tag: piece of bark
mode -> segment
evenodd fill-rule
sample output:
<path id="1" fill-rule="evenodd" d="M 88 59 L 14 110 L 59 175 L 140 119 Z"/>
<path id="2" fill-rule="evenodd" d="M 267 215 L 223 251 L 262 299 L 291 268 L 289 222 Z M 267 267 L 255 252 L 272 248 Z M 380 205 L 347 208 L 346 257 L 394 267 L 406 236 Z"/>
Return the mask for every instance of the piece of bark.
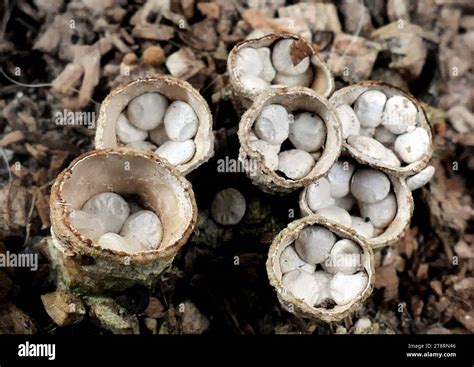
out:
<path id="1" fill-rule="evenodd" d="M 82 321 L 86 313 L 85 307 L 82 301 L 71 293 L 66 291 L 58 291 L 41 295 L 41 300 L 46 311 L 53 321 L 60 327 L 76 324 Z"/>
<path id="2" fill-rule="evenodd" d="M 344 80 L 352 83 L 361 81 L 369 78 L 379 50 L 380 46 L 375 42 L 364 39 L 366 38 L 352 36 L 347 34 L 339 33 L 335 37 L 328 60 L 328 65 L 334 75 L 339 76 Z"/>

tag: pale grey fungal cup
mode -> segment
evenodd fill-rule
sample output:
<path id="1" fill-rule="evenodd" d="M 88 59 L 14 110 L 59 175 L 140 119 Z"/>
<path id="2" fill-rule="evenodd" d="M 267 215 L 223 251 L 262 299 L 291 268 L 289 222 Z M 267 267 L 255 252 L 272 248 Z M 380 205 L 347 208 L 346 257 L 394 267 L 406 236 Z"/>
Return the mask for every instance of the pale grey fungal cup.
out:
<path id="1" fill-rule="evenodd" d="M 151 286 L 157 278 L 171 263 L 175 255 L 186 242 L 193 230 L 197 217 L 197 209 L 191 185 L 170 163 L 151 152 L 129 148 L 118 148 L 91 151 L 75 159 L 56 179 L 52 187 L 50 200 L 51 236 L 47 243 L 54 271 L 61 285 L 84 293 L 98 293 L 123 290 L 137 284 Z"/>
<path id="2" fill-rule="evenodd" d="M 431 128 L 420 103 L 410 94 L 387 84 L 371 81 L 366 81 L 345 87 L 335 92 L 330 98 L 330 102 L 336 108 L 343 132 L 343 146 L 351 156 L 361 163 L 397 176 L 406 177 L 414 175 L 426 167 L 432 155 L 433 147 Z"/>
<path id="3" fill-rule="evenodd" d="M 374 280 L 373 252 L 364 239 L 350 230 L 327 218 L 318 215 L 314 215 L 294 221 L 276 236 L 270 248 L 266 265 L 268 276 L 271 284 L 275 289 L 280 303 L 286 310 L 299 316 L 315 319 L 327 322 L 339 321 L 359 308 L 372 292 Z"/>
<path id="4" fill-rule="evenodd" d="M 135 80 L 112 91 L 101 104 L 97 125 L 95 144 L 97 149 L 125 146 L 140 150 L 153 151 L 158 155 L 166 159 L 177 168 L 181 173 L 186 174 L 195 169 L 210 158 L 214 152 L 214 136 L 212 130 L 212 117 L 206 101 L 202 97 L 189 83 L 170 76 L 159 75 L 152 78 Z"/>
<path id="5" fill-rule="evenodd" d="M 327 100 L 308 88 L 297 87 L 266 91 L 260 94 L 249 109 L 242 116 L 239 126 L 239 139 L 241 146 L 239 154 L 240 161 L 245 162 L 246 172 L 253 182 L 266 192 L 273 193 L 288 193 L 324 175 L 336 160 L 340 153 L 341 145 L 341 129 L 334 110 L 330 108 Z"/>
<path id="6" fill-rule="evenodd" d="M 227 65 L 229 79 L 233 94 L 233 101 L 238 111 L 243 112 L 250 106 L 257 95 L 274 87 L 289 87 L 296 86 L 307 87 L 328 98 L 334 89 L 334 81 L 329 69 L 318 56 L 311 43 L 295 34 L 285 33 L 271 33 L 259 38 L 248 39 L 236 45 L 229 54 Z"/>

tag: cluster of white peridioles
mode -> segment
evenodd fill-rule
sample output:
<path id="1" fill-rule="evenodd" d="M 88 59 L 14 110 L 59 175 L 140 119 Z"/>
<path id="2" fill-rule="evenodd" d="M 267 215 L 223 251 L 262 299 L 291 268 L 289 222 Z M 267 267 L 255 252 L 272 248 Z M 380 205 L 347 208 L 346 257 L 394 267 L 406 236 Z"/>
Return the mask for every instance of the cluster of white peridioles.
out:
<path id="1" fill-rule="evenodd" d="M 161 157 L 166 159 L 175 166 L 187 163 L 194 157 L 196 150 L 195 137 L 199 127 L 199 120 L 193 108 L 187 102 L 176 100 L 171 102 L 158 92 L 148 92 L 140 95 L 131 100 L 126 108 L 119 116 L 116 127 L 116 134 L 120 142 L 134 148 L 152 150 Z"/>

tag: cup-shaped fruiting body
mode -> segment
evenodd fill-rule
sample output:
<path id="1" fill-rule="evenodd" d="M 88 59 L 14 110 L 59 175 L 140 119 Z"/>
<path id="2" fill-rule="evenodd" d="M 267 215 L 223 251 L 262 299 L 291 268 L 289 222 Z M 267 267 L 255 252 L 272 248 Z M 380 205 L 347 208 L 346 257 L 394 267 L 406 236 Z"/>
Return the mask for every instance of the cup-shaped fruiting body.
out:
<path id="1" fill-rule="evenodd" d="M 185 244 L 193 229 L 197 218 L 197 209 L 191 185 L 178 171 L 165 160 L 152 153 L 128 148 L 117 148 L 91 151 L 75 159 L 57 178 L 51 189 L 51 230 L 50 253 L 60 281 L 67 286 L 80 292 L 94 293 L 121 290 L 136 284 L 150 285 L 165 268 L 169 266 L 177 252 Z M 86 230 L 92 223 L 96 237 Z M 133 205 L 128 205 L 129 200 L 135 200 Z M 106 222 L 106 229 L 99 225 Z M 77 217 L 76 212 L 83 215 Z M 105 233 L 96 233 L 101 230 Z"/>
<path id="2" fill-rule="evenodd" d="M 358 161 L 391 174 L 404 177 L 414 175 L 426 167 L 433 153 L 432 132 L 421 104 L 412 95 L 393 86 L 379 82 L 371 81 L 366 81 L 345 87 L 337 91 L 331 96 L 330 101 L 335 108 L 342 126 L 344 148 Z"/>
<path id="3" fill-rule="evenodd" d="M 239 157 L 250 179 L 264 191 L 271 193 L 288 193 L 306 185 L 324 175 L 338 158 L 341 148 L 341 130 L 334 110 L 325 98 L 310 89 L 302 87 L 280 88 L 261 93 L 241 118 L 238 131 L 240 146 Z"/>
<path id="4" fill-rule="evenodd" d="M 320 320 L 327 322 L 339 321 L 359 308 L 370 295 L 373 289 L 374 275 L 373 252 L 364 239 L 348 229 L 322 216 L 312 215 L 292 222 L 276 236 L 270 248 L 266 265 L 268 276 L 271 284 L 276 290 L 279 301 L 286 310 L 300 316 Z"/>
<path id="5" fill-rule="evenodd" d="M 227 65 L 233 100 L 238 111 L 242 112 L 251 105 L 257 95 L 274 87 L 283 87 L 300 86 L 309 87 L 321 95 L 328 97 L 334 89 L 334 80 L 329 69 L 317 55 L 316 51 L 310 42 L 297 35 L 289 33 L 272 33 L 256 39 L 248 39 L 236 45 L 229 54 Z"/>
<path id="6" fill-rule="evenodd" d="M 182 174 L 186 174 L 195 169 L 210 158 L 214 152 L 214 136 L 212 132 L 212 116 L 206 101 L 189 83 L 170 76 L 157 75 L 152 78 L 135 80 L 114 90 L 105 98 L 100 107 L 95 140 L 95 149 L 114 148 L 126 145 L 138 149 L 153 151 L 161 157 L 166 159 L 178 169 Z"/>
<path id="7" fill-rule="evenodd" d="M 308 216 L 316 214 L 326 217 L 348 228 L 350 232 L 359 235 L 374 249 L 390 245 L 397 242 L 404 234 L 409 225 L 414 209 L 413 199 L 410 188 L 408 188 L 404 178 L 375 169 L 367 165 L 360 164 L 348 156 L 343 156 L 332 166 L 326 175 L 308 185 L 302 190 L 299 201 L 301 216 Z"/>

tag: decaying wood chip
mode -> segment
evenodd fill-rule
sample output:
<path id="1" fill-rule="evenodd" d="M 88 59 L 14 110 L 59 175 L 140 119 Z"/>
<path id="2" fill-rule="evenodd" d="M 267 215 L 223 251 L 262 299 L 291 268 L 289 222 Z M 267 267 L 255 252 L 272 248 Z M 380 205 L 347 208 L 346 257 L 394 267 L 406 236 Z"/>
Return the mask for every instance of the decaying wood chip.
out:
<path id="1" fill-rule="evenodd" d="M 246 4 L 250 9 L 254 9 L 258 11 L 263 15 L 270 17 L 274 17 L 276 10 L 284 6 L 286 1 L 284 0 L 246 0 Z"/>
<path id="2" fill-rule="evenodd" d="M 143 313 L 146 316 L 150 318 L 160 318 L 164 316 L 164 308 L 161 302 L 155 297 L 150 297 L 149 303 L 146 309 Z"/>
<path id="3" fill-rule="evenodd" d="M 457 309 L 454 314 L 455 318 L 467 329 L 472 333 L 473 331 L 474 333 L 474 311 L 466 311 L 461 309 Z"/>
<path id="4" fill-rule="evenodd" d="M 52 82 L 52 91 L 65 96 L 69 96 L 73 94 L 75 89 L 79 84 L 84 71 L 84 69 L 81 65 L 70 63 L 64 69 Z"/>
<path id="5" fill-rule="evenodd" d="M 57 292 L 48 293 L 41 296 L 41 299 L 47 313 L 56 324 L 61 327 L 79 323 L 84 317 L 86 313 L 85 307 L 82 301 L 71 293 L 66 291 L 55 291 Z"/>
<path id="6" fill-rule="evenodd" d="M 342 28 L 340 23 L 335 4 L 329 3 L 302 2 L 297 4 L 282 7 L 278 9 L 278 14 L 280 18 L 287 18 L 291 19 L 293 24 L 300 23 L 306 24 L 312 32 L 323 31 L 330 31 L 336 33 L 342 32 Z"/>
<path id="7" fill-rule="evenodd" d="M 335 37 L 328 60 L 328 65 L 332 72 L 337 76 L 341 76 L 343 80 L 350 82 L 357 82 L 363 80 L 368 79 L 372 71 L 373 66 L 376 60 L 380 47 L 378 43 L 363 38 L 341 33 Z"/>
<path id="8" fill-rule="evenodd" d="M 443 295 L 442 284 L 440 281 L 434 280 L 430 282 L 431 289 L 432 288 L 438 296 L 442 296 Z"/>
<path id="9" fill-rule="evenodd" d="M 410 21 L 409 8 L 409 1 L 405 0 L 388 0 L 387 5 L 387 15 L 389 19 L 391 22 L 400 20 L 409 21 Z"/>
<path id="10" fill-rule="evenodd" d="M 5 147 L 9 145 L 17 143 L 23 141 L 25 137 L 23 133 L 19 130 L 15 130 L 3 136 L 0 140 L 0 147 Z"/>
<path id="11" fill-rule="evenodd" d="M 383 295 L 385 301 L 395 300 L 398 298 L 398 294 L 399 278 L 397 274 L 397 269 L 399 265 L 401 258 L 397 255 L 391 250 L 387 254 L 384 259 L 382 265 L 376 269 L 375 280 L 374 284 L 375 288 L 384 288 L 384 297 Z"/>
<path id="12" fill-rule="evenodd" d="M 466 107 L 461 105 L 457 105 L 449 109 L 447 113 L 451 124 L 459 133 L 466 133 L 474 130 L 474 115 Z"/>
<path id="13" fill-rule="evenodd" d="M 469 196 L 465 194 L 466 187 L 459 175 L 455 175 L 450 178 L 447 177 L 444 169 L 438 160 L 434 159 L 432 162 L 436 169 L 435 176 L 428 188 L 422 188 L 422 196 L 429 208 L 431 226 L 442 242 L 447 258 L 452 258 L 453 254 L 452 248 L 457 240 L 453 233 L 464 233 L 467 223 L 474 213 L 472 207 Z"/>
<path id="14" fill-rule="evenodd" d="M 179 12 L 183 14 L 186 18 L 187 19 L 189 19 L 193 17 L 195 13 L 195 0 L 179 0 L 179 3 L 180 7 Z M 173 8 L 171 8 L 175 11 L 178 11 Z M 174 3 L 170 4 L 173 5 Z"/>
<path id="15" fill-rule="evenodd" d="M 454 246 L 455 253 L 461 258 L 472 259 L 474 259 L 474 249 L 472 245 L 470 247 L 465 241 L 461 240 Z"/>
<path id="16" fill-rule="evenodd" d="M 200 1 L 197 5 L 198 10 L 209 19 L 219 19 L 220 15 L 221 8 L 219 4 L 215 2 L 209 2 L 205 3 Z"/>
<path id="17" fill-rule="evenodd" d="M 152 40 L 159 41 L 167 41 L 174 37 L 175 31 L 173 27 L 166 25 L 144 24 L 138 24 L 133 28 L 132 33 L 133 37 Z"/>
<path id="18" fill-rule="evenodd" d="M 372 32 L 373 28 L 370 13 L 368 9 L 362 0 L 357 1 L 353 0 L 343 0 L 340 4 L 340 10 L 344 16 L 344 28 L 346 33 L 350 34 L 354 34 L 360 32 L 360 35 L 367 36 Z"/>
<path id="19" fill-rule="evenodd" d="M 372 33 L 371 37 L 382 45 L 384 49 L 389 51 L 391 55 L 391 62 L 389 65 L 390 68 L 396 69 L 409 80 L 416 79 L 420 74 L 424 66 L 427 54 L 427 49 L 422 37 L 423 31 L 420 27 L 406 22 L 401 23 L 396 21 L 378 29 Z"/>
<path id="20" fill-rule="evenodd" d="M 30 196 L 25 188 L 21 186 L 20 182 L 15 180 L 15 181 L 4 185 L 0 187 L 0 238 L 2 233 L 5 236 L 17 232 L 25 227 L 27 223 L 27 205 Z"/>
<path id="21" fill-rule="evenodd" d="M 10 170 L 16 177 L 20 178 L 24 177 L 29 174 L 29 172 L 28 168 L 24 167 L 20 162 L 16 162 L 10 166 Z"/>
<path id="22" fill-rule="evenodd" d="M 13 304 L 9 303 L 0 304 L 0 334 L 35 334 L 37 330 L 34 321 L 25 313 Z"/>
<path id="23" fill-rule="evenodd" d="M 249 24 L 252 29 L 269 28 L 276 32 L 290 32 L 298 34 L 308 39 L 311 39 L 311 31 L 309 27 L 305 23 L 301 23 L 293 22 L 288 18 L 272 18 L 265 16 L 255 9 L 248 9 L 243 13 L 242 18 Z"/>
<path id="24" fill-rule="evenodd" d="M 193 52 L 190 48 L 181 48 L 180 50 L 170 55 L 169 56 L 166 61 L 165 64 L 169 71 L 171 75 L 175 76 L 184 80 L 187 80 L 192 77 L 199 73 L 201 70 L 205 69 L 204 63 L 200 60 L 198 60 Z"/>
<path id="25" fill-rule="evenodd" d="M 198 309 L 193 303 L 189 301 L 185 301 L 182 305 L 182 313 L 178 314 L 181 316 L 181 329 L 184 334 L 201 334 L 206 331 L 209 327 L 209 321 Z"/>
<path id="26" fill-rule="evenodd" d="M 219 40 L 217 34 L 215 30 L 215 25 L 213 20 L 206 19 L 202 21 L 194 24 L 187 29 L 183 31 L 179 32 L 179 36 L 182 41 L 188 45 L 196 49 L 209 51 L 214 50 L 217 46 Z"/>
<path id="27" fill-rule="evenodd" d="M 73 63 L 81 66 L 84 70 L 84 75 L 78 97 L 65 99 L 64 106 L 71 109 L 79 109 L 84 107 L 91 102 L 90 101 L 95 88 L 99 82 L 100 72 L 100 63 L 101 55 L 98 42 L 90 46 L 86 45 L 75 46 L 74 51 L 74 58 Z"/>
<path id="28" fill-rule="evenodd" d="M 89 309 L 89 315 L 100 324 L 101 327 L 114 334 L 139 334 L 139 327 L 138 318 L 134 315 L 127 314 L 126 310 L 117 304 L 113 299 L 104 297 L 88 297 L 83 300 L 87 305 Z"/>
<path id="29" fill-rule="evenodd" d="M 38 160 L 43 160 L 47 156 L 46 152 L 48 151 L 48 148 L 40 144 L 30 145 L 32 144 L 26 143 L 25 142 L 25 147 L 28 152 L 35 158 Z"/>

